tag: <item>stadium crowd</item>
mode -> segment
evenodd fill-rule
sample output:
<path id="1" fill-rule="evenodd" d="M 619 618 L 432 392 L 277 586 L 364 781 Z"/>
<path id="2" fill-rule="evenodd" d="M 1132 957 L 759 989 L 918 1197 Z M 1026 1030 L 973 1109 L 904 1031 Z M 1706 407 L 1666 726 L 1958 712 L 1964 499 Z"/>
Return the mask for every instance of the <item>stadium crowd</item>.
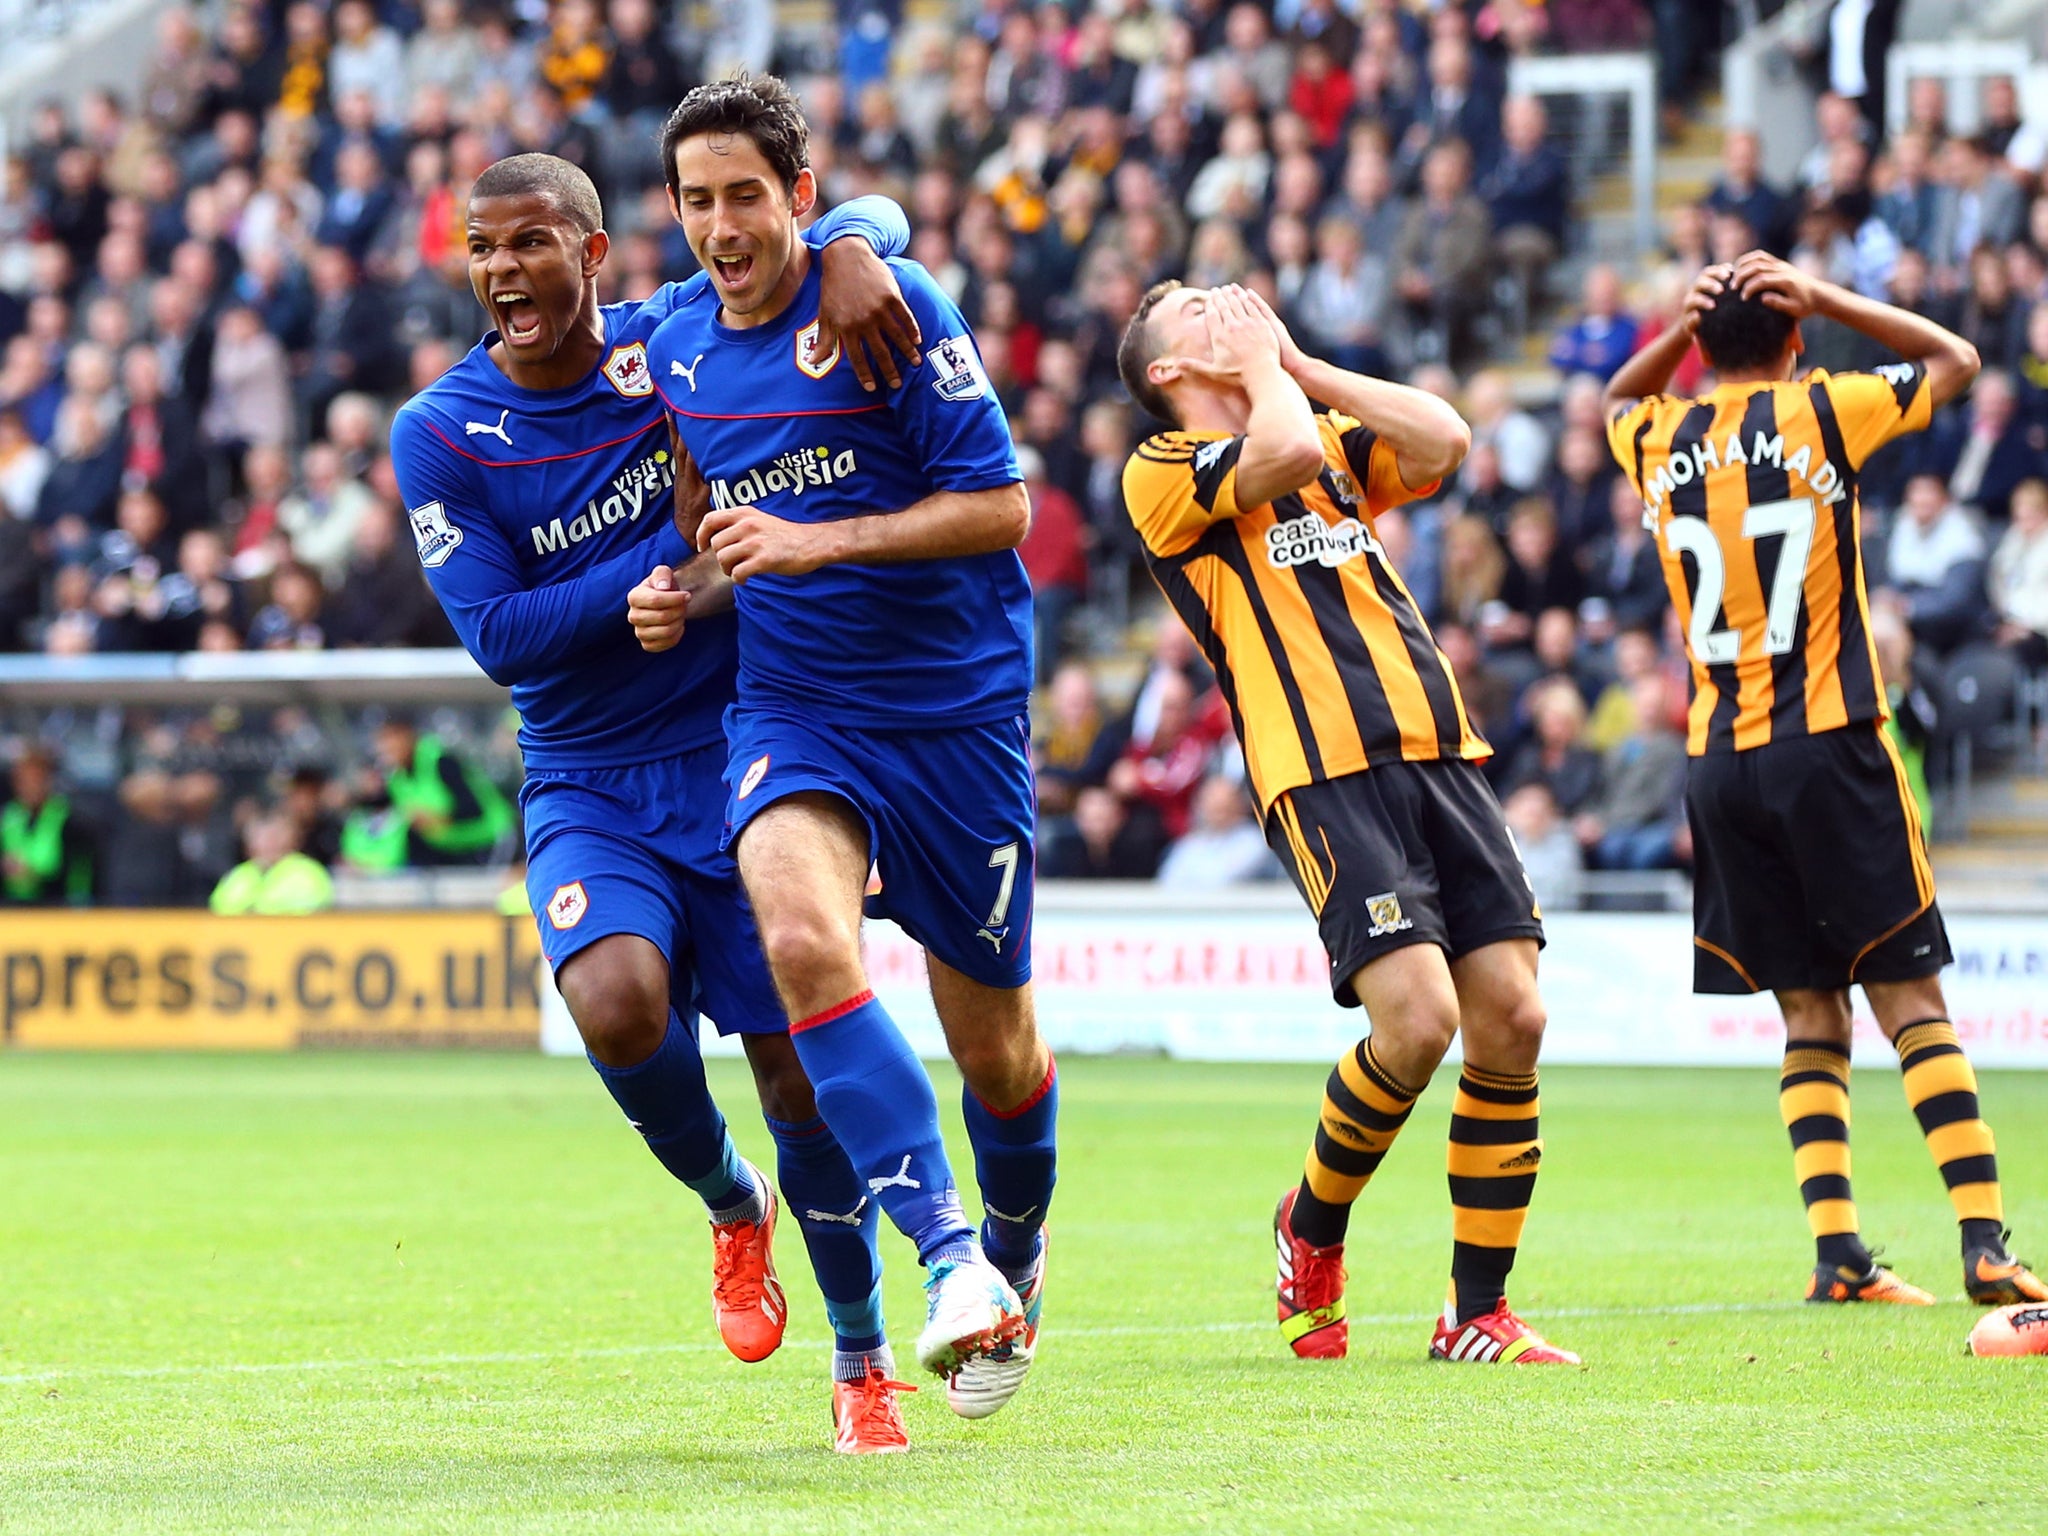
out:
<path id="1" fill-rule="evenodd" d="M 1014 425 L 1035 514 L 1024 556 L 1039 603 L 1043 872 L 1208 886 L 1279 875 L 1254 822 L 1216 685 L 1174 621 L 1158 624 L 1134 694 L 1099 665 L 1150 612 L 1150 588 L 1120 496 L 1122 462 L 1145 430 L 1116 379 L 1117 336 L 1149 284 L 1243 282 L 1266 294 L 1307 346 L 1347 366 L 1403 375 L 1455 402 L 1474 426 L 1474 450 L 1456 478 L 1378 525 L 1497 750 L 1492 770 L 1540 889 L 1563 900 L 1579 869 L 1681 867 L 1684 676 L 1654 546 L 1604 444 L 1600 383 L 1671 314 L 1699 265 L 1759 245 L 1961 329 L 1988 364 L 1972 397 L 1872 465 L 1863 483 L 1890 675 L 1916 733 L 1934 732 L 1945 667 L 2048 664 L 2048 201 L 2048 125 L 2023 123 L 2010 81 L 1989 82 L 1980 134 L 1952 136 L 1939 82 L 1914 83 L 1907 130 L 1880 144 L 1853 103 L 1822 96 L 1819 143 L 1790 187 L 1767 181 L 1755 133 L 1729 132 L 1723 173 L 1704 200 L 1669 214 L 1664 251 L 1630 274 L 1579 260 L 1572 172 L 1541 102 L 1506 95 L 1507 61 L 1519 50 L 1660 45 L 1668 101 L 1680 100 L 1701 49 L 1690 7 L 1587 0 L 1296 0 L 1027 6 L 990 0 L 949 26 L 904 20 L 896 0 L 839 0 L 831 43 L 777 43 L 771 6 L 717 6 L 707 35 L 646 0 L 521 0 L 502 10 L 449 0 L 234 1 L 213 25 L 171 8 L 138 88 L 40 105 L 0 177 L 0 648 L 51 653 L 452 644 L 419 571 L 384 441 L 395 404 L 439 375 L 482 330 L 468 286 L 461 214 L 469 181 L 503 154 L 546 149 L 592 169 L 615 237 L 603 297 L 638 297 L 694 266 L 666 207 L 653 142 L 665 113 L 692 83 L 737 65 L 788 72 L 805 102 L 825 201 L 884 190 L 911 213 L 914 255 L 960 300 Z M 415 835 L 345 850 L 340 828 L 405 804 L 393 781 L 422 772 L 418 731 L 221 710 L 145 715 L 72 710 L 35 723 L 0 824 L 7 900 L 203 901 L 243 842 L 366 866 L 486 858 L 508 846 L 497 810 L 518 772 L 503 720 L 447 715 L 424 737 L 470 831 L 448 847 L 449 805 L 405 811 Z M 1526 317 L 1556 308 L 1547 379 L 1509 371 Z M 56 782 L 77 788 L 104 835 L 37 831 Z M 1809 324 L 1808 362 L 1836 369 L 1874 364 L 1855 336 Z M 1564 259 L 1577 291 L 1549 292 Z"/>

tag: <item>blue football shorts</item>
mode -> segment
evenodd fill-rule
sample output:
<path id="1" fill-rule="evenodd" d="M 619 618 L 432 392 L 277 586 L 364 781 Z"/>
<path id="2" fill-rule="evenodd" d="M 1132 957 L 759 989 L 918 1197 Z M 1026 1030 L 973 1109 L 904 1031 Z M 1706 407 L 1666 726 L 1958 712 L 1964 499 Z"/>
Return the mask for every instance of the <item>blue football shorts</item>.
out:
<path id="1" fill-rule="evenodd" d="M 712 1019 L 720 1034 L 782 1032 L 788 1023 L 766 968 L 755 923 L 731 856 L 724 849 L 726 746 L 719 740 L 674 757 L 622 768 L 530 771 L 520 796 L 528 857 L 527 887 L 543 951 L 556 970 L 597 939 L 628 933 L 653 942 L 669 962 L 676 1006 L 687 1020 L 695 1008 Z"/>
<path id="2" fill-rule="evenodd" d="M 728 845 L 762 809 L 792 794 L 821 791 L 849 802 L 866 823 L 881 890 L 868 900 L 868 915 L 893 919 L 930 954 L 977 982 L 1000 988 L 1018 988 L 1030 980 L 1030 934 L 1034 886 L 1035 792 L 1025 718 L 923 731 L 871 731 L 838 726 L 776 710 L 735 706 L 727 714 Z"/>

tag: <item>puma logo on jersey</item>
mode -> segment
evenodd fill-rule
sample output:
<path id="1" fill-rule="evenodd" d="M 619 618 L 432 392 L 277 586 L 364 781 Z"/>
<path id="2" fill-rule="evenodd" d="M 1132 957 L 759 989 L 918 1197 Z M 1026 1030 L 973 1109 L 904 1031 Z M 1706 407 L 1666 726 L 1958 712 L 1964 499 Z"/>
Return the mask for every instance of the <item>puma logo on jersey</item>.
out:
<path id="1" fill-rule="evenodd" d="M 1002 946 L 1007 934 L 1007 926 L 995 931 L 985 926 L 977 930 L 976 937 L 988 941 L 998 956 L 1002 954 Z"/>
<path id="2" fill-rule="evenodd" d="M 501 411 L 501 415 L 496 425 L 472 420 L 465 423 L 465 433 L 469 436 L 487 435 L 499 438 L 508 448 L 514 446 L 506 430 L 506 424 L 509 417 L 509 407 Z"/>
<path id="3" fill-rule="evenodd" d="M 914 1190 L 923 1189 L 921 1182 L 910 1177 L 909 1170 L 912 1160 L 911 1154 L 904 1154 L 899 1170 L 895 1174 L 882 1178 L 871 1178 L 867 1180 L 871 1192 L 878 1194 L 882 1190 L 889 1187 L 902 1187 Z"/>
<path id="4" fill-rule="evenodd" d="M 669 369 L 671 376 L 684 378 L 689 384 L 692 395 L 697 391 L 696 372 L 707 354 L 700 352 L 687 367 L 678 360 L 672 360 Z"/>

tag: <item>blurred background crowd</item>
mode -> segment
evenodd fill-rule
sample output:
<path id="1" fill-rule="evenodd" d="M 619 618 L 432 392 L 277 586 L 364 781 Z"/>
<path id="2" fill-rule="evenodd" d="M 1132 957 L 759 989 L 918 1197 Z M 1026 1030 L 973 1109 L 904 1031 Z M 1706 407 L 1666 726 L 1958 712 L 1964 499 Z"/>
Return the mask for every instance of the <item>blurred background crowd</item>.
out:
<path id="1" fill-rule="evenodd" d="M 54 655 L 452 645 L 420 575 L 385 446 L 394 407 L 443 372 L 486 328 L 468 288 L 461 212 L 475 174 L 503 154 L 546 149 L 593 171 L 614 238 L 603 297 L 640 297 L 695 265 L 666 207 L 653 142 L 666 112 L 693 83 L 737 66 L 785 73 L 805 100 L 825 203 L 886 191 L 911 214 L 914 254 L 960 300 L 1014 426 L 1036 514 L 1024 555 L 1039 602 L 1041 872 L 1208 887 L 1274 877 L 1214 679 L 1154 597 L 1120 499 L 1120 468 L 1148 424 L 1116 382 L 1115 340 L 1146 286 L 1165 276 L 1263 291 L 1311 351 L 1442 394 L 1474 425 L 1471 457 L 1436 493 L 1381 518 L 1377 533 L 1431 621 L 1495 754 L 1491 769 L 1540 890 L 1566 901 L 1581 870 L 1683 869 L 1683 667 L 1654 547 L 1604 445 L 1602 382 L 1670 317 L 1698 267 L 1758 245 L 1963 331 L 1987 362 L 1973 394 L 1871 464 L 1862 485 L 1880 644 L 1909 750 L 1940 779 L 1955 718 L 2008 703 L 2048 656 L 2048 121 L 2026 121 L 2014 80 L 1986 80 L 1962 134 L 1940 80 L 1912 81 L 1903 130 L 1884 133 L 1882 53 L 1896 0 L 1842 0 L 1813 42 L 1817 144 L 1791 179 L 1773 181 L 1756 132 L 1719 132 L 1710 76 L 1737 8 L 1666 0 L 996 0 L 958 6 L 837 0 L 824 27 L 794 31 L 748 0 L 667 10 L 653 0 L 237 0 L 160 12 L 148 68 L 129 90 L 94 89 L 35 106 L 0 171 L 0 649 Z M 504 859 L 516 845 L 517 752 L 500 711 L 74 707 L 14 713 L 11 797 L 0 810 L 4 901 L 202 902 L 244 854 L 369 869 Z M 1591 100 L 1509 94 L 1516 56 L 1615 50 L 1651 53 L 1666 147 L 1709 157 L 1697 185 L 1663 184 L 1660 250 L 1604 261 L 1581 216 L 1619 152 L 1621 126 Z M 1855 335 L 1810 323 L 1807 362 L 1836 369 L 1881 363 Z"/>

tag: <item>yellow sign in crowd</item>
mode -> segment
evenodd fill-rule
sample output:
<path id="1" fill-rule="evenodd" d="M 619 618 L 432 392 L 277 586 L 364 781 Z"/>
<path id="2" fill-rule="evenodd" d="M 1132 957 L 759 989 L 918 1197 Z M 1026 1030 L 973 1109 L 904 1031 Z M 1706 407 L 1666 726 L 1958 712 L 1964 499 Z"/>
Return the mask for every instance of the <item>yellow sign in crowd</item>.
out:
<path id="1" fill-rule="evenodd" d="M 315 1046 L 495 1046 L 531 1049 L 538 1044 L 540 956 L 530 917 L 471 912 L 353 912 L 304 917 L 220 917 L 199 911 L 13 911 L 0 926 L 0 1044 L 34 1048 L 179 1048 L 280 1049 Z"/>

